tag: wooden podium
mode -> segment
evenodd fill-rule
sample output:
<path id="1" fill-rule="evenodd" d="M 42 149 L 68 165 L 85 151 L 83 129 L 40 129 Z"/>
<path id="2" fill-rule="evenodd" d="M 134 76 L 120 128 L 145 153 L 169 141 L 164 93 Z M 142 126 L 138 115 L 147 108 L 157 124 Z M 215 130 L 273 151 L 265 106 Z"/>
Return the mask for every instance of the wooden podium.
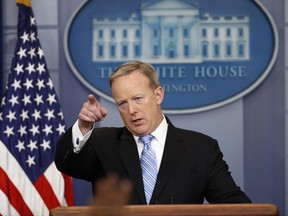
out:
<path id="1" fill-rule="evenodd" d="M 203 204 L 201 205 L 195 204 L 187 205 L 147 205 L 149 206 L 141 205 L 130 205 L 124 206 L 120 208 L 114 207 L 96 207 L 92 206 L 74 207 L 58 207 L 50 211 L 50 216 L 76 216 L 80 215 L 109 216 L 163 216 L 278 216 L 279 212 L 277 206 L 273 204 Z"/>

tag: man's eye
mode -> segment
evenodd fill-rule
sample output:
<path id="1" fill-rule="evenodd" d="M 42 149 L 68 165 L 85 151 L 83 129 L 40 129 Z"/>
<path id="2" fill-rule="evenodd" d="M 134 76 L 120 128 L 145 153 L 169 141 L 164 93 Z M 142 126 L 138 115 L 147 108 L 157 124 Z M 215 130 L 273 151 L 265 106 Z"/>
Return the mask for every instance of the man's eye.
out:
<path id="1" fill-rule="evenodd" d="M 124 109 L 126 107 L 127 103 L 128 102 L 121 102 L 121 104 L 120 102 L 118 106 L 122 109 Z"/>
<path id="2" fill-rule="evenodd" d="M 143 97 L 136 97 L 135 100 L 137 103 L 142 101 Z"/>

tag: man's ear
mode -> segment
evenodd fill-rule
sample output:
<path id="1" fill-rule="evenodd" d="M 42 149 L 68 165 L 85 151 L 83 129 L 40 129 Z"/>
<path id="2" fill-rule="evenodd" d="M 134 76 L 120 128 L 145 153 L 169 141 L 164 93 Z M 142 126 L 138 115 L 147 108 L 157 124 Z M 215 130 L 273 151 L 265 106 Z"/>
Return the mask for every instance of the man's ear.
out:
<path id="1" fill-rule="evenodd" d="M 160 86 L 156 88 L 154 92 L 155 96 L 156 96 L 157 104 L 161 104 L 164 98 L 164 89 Z"/>

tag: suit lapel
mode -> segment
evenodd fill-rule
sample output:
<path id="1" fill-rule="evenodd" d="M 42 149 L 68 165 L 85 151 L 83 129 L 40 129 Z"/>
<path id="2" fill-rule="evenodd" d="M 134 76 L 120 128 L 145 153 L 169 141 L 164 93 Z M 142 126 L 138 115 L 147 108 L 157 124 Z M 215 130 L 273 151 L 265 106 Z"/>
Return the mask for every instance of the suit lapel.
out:
<path id="1" fill-rule="evenodd" d="M 168 121 L 169 124 L 167 134 L 165 146 L 161 163 L 160 169 L 158 174 L 157 179 L 156 185 L 154 189 L 152 200 L 153 198 L 157 200 L 157 197 L 161 192 L 167 183 L 177 166 L 178 162 L 181 158 L 185 150 L 185 147 L 182 142 L 182 138 L 177 136 L 177 132 L 175 131 L 175 127 Z"/>
<path id="2" fill-rule="evenodd" d="M 175 128 L 167 118 L 168 124 L 169 124 L 167 134 L 165 146 L 161 163 L 160 169 L 157 177 L 157 181 L 154 190 L 151 200 L 157 200 L 158 196 L 165 187 L 171 176 L 176 168 L 178 163 L 182 156 L 185 150 L 185 147 L 182 142 L 182 138 L 177 136 Z M 146 200 L 144 190 L 142 175 L 141 165 L 140 165 L 138 152 L 136 144 L 132 134 L 125 128 L 122 135 L 121 134 L 120 140 L 119 149 L 122 160 L 125 167 L 126 168 L 131 181 L 142 203 L 146 205 Z"/>
<path id="3" fill-rule="evenodd" d="M 145 199 L 144 188 L 142 178 L 142 174 L 137 147 L 134 139 L 132 134 L 125 128 L 124 127 L 124 131 L 120 138 L 120 140 L 119 149 L 122 160 L 126 168 L 131 181 L 142 203 L 144 204 L 146 203 Z"/>

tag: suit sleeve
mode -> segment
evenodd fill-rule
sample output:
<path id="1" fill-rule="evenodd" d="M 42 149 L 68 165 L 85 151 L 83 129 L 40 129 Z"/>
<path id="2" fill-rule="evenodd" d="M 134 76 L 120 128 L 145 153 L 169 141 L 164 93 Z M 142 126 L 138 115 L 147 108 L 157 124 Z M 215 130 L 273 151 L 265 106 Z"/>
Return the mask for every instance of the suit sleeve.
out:
<path id="1" fill-rule="evenodd" d="M 206 198 L 209 203 L 251 203 L 251 201 L 245 193 L 237 186 L 232 177 L 227 164 L 223 159 L 223 155 L 216 140 L 215 139 L 211 146 L 209 159 L 208 184 L 207 193 Z"/>
<path id="2" fill-rule="evenodd" d="M 70 176 L 81 179 L 93 182 L 102 172 L 101 169 L 100 162 L 94 149 L 93 149 L 91 144 L 92 140 L 91 136 L 88 140 L 86 144 L 79 153 L 74 153 L 73 149 L 72 136 L 72 128 L 69 128 L 65 134 L 58 139 L 56 150 L 55 163 L 58 170 Z"/>

